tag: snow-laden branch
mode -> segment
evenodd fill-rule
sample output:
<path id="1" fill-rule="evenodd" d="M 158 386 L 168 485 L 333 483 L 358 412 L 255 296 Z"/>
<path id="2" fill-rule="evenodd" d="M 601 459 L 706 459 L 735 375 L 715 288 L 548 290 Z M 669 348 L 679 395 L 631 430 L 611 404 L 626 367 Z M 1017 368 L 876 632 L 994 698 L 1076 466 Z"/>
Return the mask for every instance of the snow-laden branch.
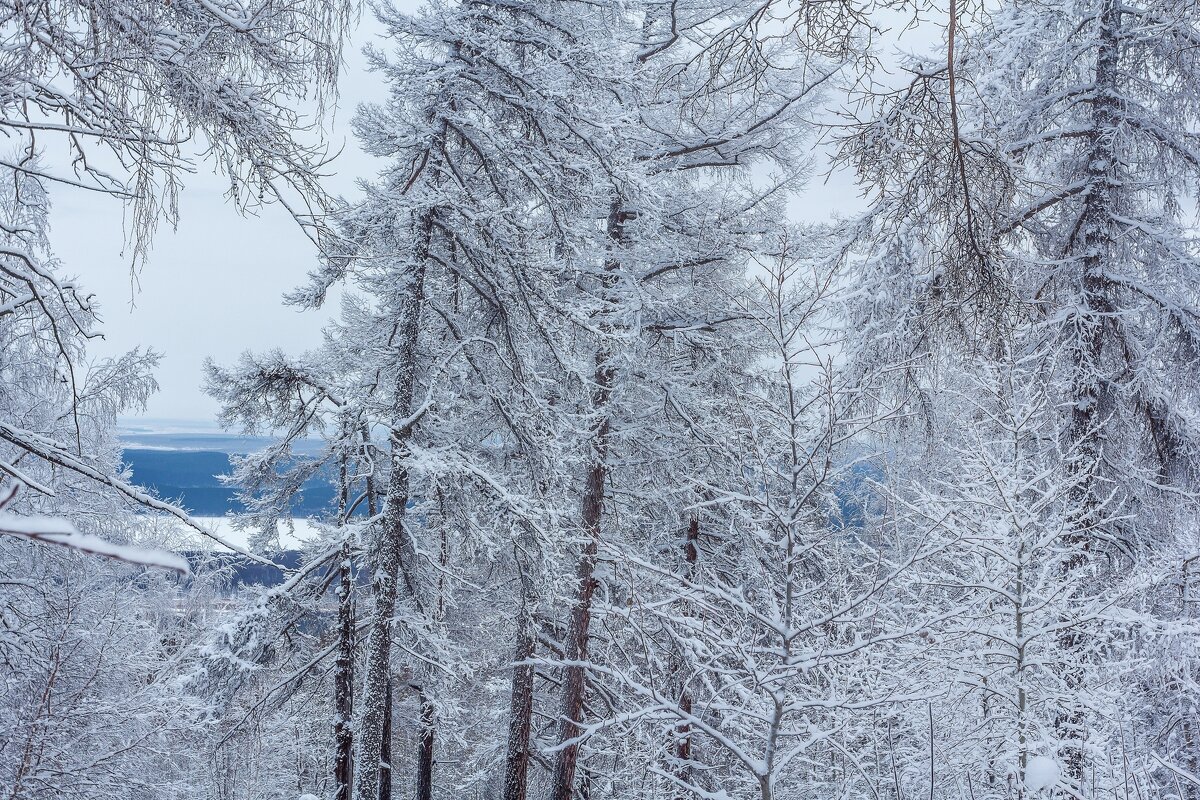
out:
<path id="1" fill-rule="evenodd" d="M 56 545 L 133 564 L 166 569 L 186 574 L 190 572 L 188 562 L 183 558 L 171 552 L 161 549 L 115 543 L 96 535 L 78 531 L 68 520 L 41 516 L 26 516 L 2 511 L 10 504 L 17 491 L 17 485 L 12 485 L 0 500 L 0 533 L 27 539 Z"/>
<path id="2" fill-rule="evenodd" d="M 122 495 L 143 507 L 169 514 L 203 535 L 232 551 L 261 564 L 280 568 L 276 563 L 228 541 L 197 521 L 183 509 L 154 497 L 137 487 L 110 475 L 86 463 L 63 446 L 38 434 L 20 429 L 0 421 L 0 438 L 51 463 L 72 471 L 115 490 Z"/>

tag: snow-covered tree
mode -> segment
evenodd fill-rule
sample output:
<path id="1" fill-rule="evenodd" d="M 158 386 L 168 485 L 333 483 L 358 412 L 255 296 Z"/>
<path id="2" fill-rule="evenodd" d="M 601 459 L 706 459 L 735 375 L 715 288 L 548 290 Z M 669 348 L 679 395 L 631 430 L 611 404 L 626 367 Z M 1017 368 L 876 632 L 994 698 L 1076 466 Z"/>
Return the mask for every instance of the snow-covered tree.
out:
<path id="1" fill-rule="evenodd" d="M 1196 8 L 1154 0 L 1011 0 L 932 7 L 899 2 L 464 0 L 374 4 L 388 47 L 366 51 L 388 94 L 353 118 L 356 134 L 381 167 L 354 198 L 330 203 L 317 178 L 324 156 L 311 127 L 329 101 L 354 3 L 312 0 L 0 1 L 0 105 L 17 153 L 0 166 L 0 524 L 0 792 L 35 797 L 390 798 L 742 798 L 1197 798 L 1198 633 L 1196 244 L 1189 223 L 1200 167 Z M 92 364 L 86 343 L 102 332 L 93 300 L 57 270 L 46 229 L 48 191 L 92 191 L 130 204 L 135 261 L 159 219 L 174 220 L 177 185 L 203 151 L 242 206 L 280 201 L 322 248 L 317 267 L 287 301 L 308 310 L 340 297 L 320 345 L 304 353 L 267 350 L 206 373 L 225 426 L 273 438 L 268 448 L 232 459 L 252 559 L 272 565 L 298 496 L 323 479 L 335 496 L 295 567 L 270 587 L 211 594 L 220 559 L 195 571 L 166 551 L 150 510 L 205 528 L 130 482 L 120 466 L 114 419 L 154 390 L 152 350 Z M 844 226 L 790 224 L 816 125 L 859 103 L 836 139 L 836 160 L 854 169 L 871 207 Z M 945 37 L 931 57 L 903 56 L 897 85 L 869 47 L 898 11 Z"/>
<path id="2" fill-rule="evenodd" d="M 131 205 L 130 237 L 139 263 L 158 220 L 176 220 L 175 198 L 181 177 L 202 153 L 230 178 L 231 193 L 243 205 L 279 199 L 317 239 L 323 198 L 315 179 L 322 152 L 308 143 L 298 106 L 332 88 L 350 4 L 315 2 L 50 2 L 8 2 L 0 6 L 4 47 L 1 124 L 13 150 L 0 163 L 0 472 L 22 490 L 14 497 L 6 484 L 0 542 L 3 547 L 5 682 L 3 773 L 11 797 L 191 796 L 195 725 L 176 678 L 192 632 L 172 587 L 115 562 L 86 561 L 58 545 L 100 556 L 187 571 L 179 557 L 135 545 L 144 539 L 163 545 L 148 511 L 171 515 L 211 535 L 185 513 L 131 484 L 120 463 L 115 418 L 142 406 L 153 390 L 156 355 L 144 347 L 112 360 L 90 361 L 86 343 L 102 334 L 96 302 L 77 281 L 63 276 L 54 260 L 47 227 L 49 191 L 85 192 Z"/>
<path id="3" fill-rule="evenodd" d="M 140 403 L 154 386 L 149 374 L 157 356 L 141 349 L 88 374 L 86 341 L 101 334 L 94 299 L 75 281 L 58 274 L 47 236 L 48 191 L 91 191 L 132 204 L 131 238 L 140 257 L 159 218 L 175 219 L 175 198 L 181 174 L 195 161 L 191 151 L 201 150 L 230 176 L 232 190 L 245 203 L 271 196 L 290 206 L 304 227 L 320 225 L 314 214 L 322 200 L 316 181 L 319 158 L 302 140 L 296 104 L 306 96 L 330 88 L 335 77 L 342 31 L 352 7 L 341 3 L 136 2 L 94 3 L 53 1 L 6 3 L 0 10 L 4 23 L 3 127 L 14 146 L 11 157 L 1 160 L 4 223 L 0 233 L 0 318 L 5 326 L 5 397 L 0 408 L 0 434 L 7 452 L 0 469 L 38 494 L 53 495 L 54 487 L 30 478 L 43 466 L 80 475 L 137 503 L 167 508 L 98 466 L 104 455 L 83 449 L 89 426 L 110 418 L 82 407 L 101 402 L 106 412 Z M 64 398 L 61 406 L 51 412 L 42 398 Z M 46 415 L 47 424 L 34 424 L 30 414 Z"/>
<path id="4" fill-rule="evenodd" d="M 1144 743 L 1128 736 L 1127 677 L 1141 669 L 1169 628 L 1155 619 L 1144 599 L 1157 593 L 1149 573 L 1123 576 L 1120 561 L 1094 561 L 1085 570 L 1065 568 L 1077 555 L 1071 536 L 1079 502 L 1075 484 L 1081 478 L 1059 468 L 1067 456 L 1056 450 L 1058 414 L 1041 371 L 1046 365 L 1035 360 L 982 365 L 939 391 L 938 404 L 947 416 L 938 443 L 914 456 L 898 458 L 888 491 L 892 512 L 901 530 L 933 529 L 943 552 L 906 581 L 896 600 L 909 613 L 932 609 L 945 621 L 898 653 L 897 666 L 910 671 L 908 681 L 940 689 L 929 710 L 936 729 L 928 733 L 938 759 L 937 782 L 944 790 L 984 797 L 1032 797 L 1071 786 L 1063 762 L 1074 737 L 1065 740 L 1060 721 L 1069 713 L 1079 716 L 1089 759 L 1087 794 L 1120 792 L 1149 756 Z M 911 732 L 925 736 L 924 709 L 916 709 L 906 724 Z M 1113 502 L 1102 513 L 1121 515 L 1121 506 Z"/>
<path id="5" fill-rule="evenodd" d="M 654 777 L 639 784 L 640 797 L 712 797 L 852 796 L 873 786 L 862 750 L 870 738 L 875 712 L 916 693 L 894 680 L 878 650 L 923 628 L 922 613 L 900 621 L 887 607 L 898 576 L 930 554 L 920 536 L 888 550 L 840 510 L 852 497 L 847 484 L 863 465 L 847 445 L 880 420 L 849 415 L 856 387 L 833 369 L 828 296 L 834 281 L 819 257 L 821 237 L 809 230 L 804 243 L 783 241 L 773 259 L 760 265 L 756 279 L 728 301 L 743 323 L 733 328 L 744 341 L 742 369 L 727 373 L 723 408 L 695 421 L 694 435 L 705 439 L 710 460 L 692 473 L 697 497 L 683 558 L 652 551 L 640 556 L 618 545 L 604 555 L 628 586 L 605 610 L 605 629 L 621 631 L 613 663 L 591 667 L 621 700 L 612 716 L 594 723 L 596 733 L 610 727 L 622 732 L 617 741 L 640 739 L 651 762 L 640 770 Z M 626 772 L 619 777 L 628 785 L 636 777 Z"/>
<path id="6" fill-rule="evenodd" d="M 318 0 L 200 0 L 196 2 L 51 0 L 14 0 L 0 4 L 4 27 L 3 127 L 15 152 L 0 163 L 5 172 L 38 178 L 48 188 L 55 184 L 108 194 L 133 202 L 133 232 L 142 245 L 163 212 L 173 220 L 180 176 L 203 150 L 230 177 L 232 194 L 242 203 L 256 203 L 269 196 L 286 201 L 301 218 L 317 208 L 306 205 L 320 195 L 316 172 L 323 158 L 320 148 L 302 142 L 301 132 L 309 123 L 298 110 L 307 101 L 315 114 L 336 86 L 343 37 L 356 11 L 354 2 Z"/>
<path id="7" fill-rule="evenodd" d="M 1040 365 L 1026 374 L 1044 386 L 1049 421 L 1030 464 L 1043 463 L 1073 495 L 1062 505 L 1073 515 L 1060 543 L 1076 555 L 1059 559 L 1061 588 L 1074 598 L 1062 608 L 1062 648 L 1080 647 L 1079 657 L 1060 660 L 1058 676 L 1078 698 L 1062 707 L 1054 739 L 1067 784 L 1080 792 L 1089 769 L 1084 727 L 1087 675 L 1112 653 L 1091 648 L 1069 622 L 1073 607 L 1086 608 L 1104 596 L 1111 559 L 1141 561 L 1150 573 L 1161 572 L 1163 552 L 1177 552 L 1192 489 L 1195 465 L 1194 419 L 1195 245 L 1181 215 L 1195 192 L 1195 62 L 1186 43 L 1196 39 L 1194 19 L 1174 6 L 1101 2 L 1091 3 L 1008 3 L 977 10 L 966 37 L 952 5 L 944 55 L 915 64 L 912 84 L 880 100 L 877 113 L 845 139 L 842 152 L 880 197 L 862 228 L 854 356 L 864 364 L 893 364 L 900 396 L 915 396 L 928 420 L 945 411 L 935 389 L 978 367 L 963 352 Z M 1054 530 L 1059 520 L 1046 518 L 1040 523 Z"/>

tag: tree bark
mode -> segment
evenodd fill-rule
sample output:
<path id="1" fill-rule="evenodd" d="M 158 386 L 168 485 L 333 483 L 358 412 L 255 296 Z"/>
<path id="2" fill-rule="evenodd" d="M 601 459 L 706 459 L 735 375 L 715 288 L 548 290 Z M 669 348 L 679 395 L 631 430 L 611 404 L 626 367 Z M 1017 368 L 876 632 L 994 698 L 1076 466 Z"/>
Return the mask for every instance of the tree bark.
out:
<path id="1" fill-rule="evenodd" d="M 592 462 L 587 475 L 581 510 L 581 526 L 587 539 L 576 568 L 577 596 L 572 611 L 565 651 L 567 665 L 564 671 L 562 717 L 559 741 L 560 746 L 554 772 L 550 800 L 570 800 L 573 795 L 580 743 L 571 741 L 580 735 L 585 691 L 585 662 L 587 658 L 592 599 L 595 588 L 594 572 L 599 543 L 607 474 L 607 459 L 611 426 L 608 409 L 615 379 L 615 369 L 607 343 L 601 342 L 596 354 L 592 408 L 599 420 L 593 436 Z M 613 201 L 606 228 L 610 245 L 610 257 L 606 259 L 602 290 L 610 306 L 620 263 L 617 257 L 618 249 L 628 244 L 627 223 L 636 217 L 636 213 L 624 209 L 620 201 Z M 611 330 L 611 321 L 601 321 L 602 330 Z"/>
<path id="2" fill-rule="evenodd" d="M 690 764 L 692 756 L 691 723 L 683 722 L 676 727 L 676 738 L 675 757 L 677 761 L 677 778 L 686 783 L 691 783 L 692 773 Z M 689 580 L 694 578 L 699 552 L 699 518 L 693 516 L 689 522 L 685 535 L 684 552 L 686 567 L 686 574 Z M 693 712 L 693 698 L 687 683 L 686 675 L 681 674 L 679 706 L 681 711 L 689 715 Z M 680 787 L 677 791 L 676 800 L 688 800 L 690 793 Z M 690 609 L 685 608 L 683 613 L 690 615 Z M 684 668 L 681 662 L 679 669 Z"/>
<path id="3" fill-rule="evenodd" d="M 358 735 L 360 748 L 356 781 L 355 800 L 378 800 L 381 763 L 389 681 L 393 621 L 406 542 L 404 524 L 410 492 L 410 477 L 408 469 L 409 445 L 415 423 L 412 419 L 419 325 L 424 295 L 424 281 L 432 234 L 433 214 L 430 210 L 420 220 L 421 245 L 413 260 L 414 266 L 401 310 L 401 319 L 395 339 L 401 360 L 397 371 L 391 436 L 390 467 L 382 523 L 378 532 L 373 587 L 375 606 L 372 618 L 362 699 L 363 709 Z"/>
<path id="4" fill-rule="evenodd" d="M 335 711 L 335 763 L 334 767 L 335 787 L 334 800 L 351 800 L 353 788 L 353 686 L 355 617 L 353 599 L 352 540 L 343 528 L 343 539 L 339 552 L 338 623 L 338 652 L 335 664 L 334 689 Z M 345 526 L 349 520 L 351 491 L 348 458 L 343 455 L 339 465 L 340 489 L 338 518 L 341 526 Z M 348 433 L 343 427 L 343 436 Z"/>
<path id="5" fill-rule="evenodd" d="M 510 707 L 510 719 L 508 745 L 503 784 L 503 800 L 525 800 L 528 788 L 529 742 L 531 736 L 534 686 L 534 666 L 527 662 L 534 656 L 536 644 L 534 613 L 533 578 L 518 545 L 516 559 L 520 589 L 520 602 L 513 659 L 514 663 Z"/>
<path id="6" fill-rule="evenodd" d="M 339 615 L 339 633 L 338 652 L 335 668 L 335 711 L 336 715 L 335 732 L 336 751 L 335 764 L 335 800 L 350 800 L 353 783 L 353 743 L 352 722 L 353 708 L 354 618 L 350 536 L 343 541 L 340 554 Z"/>
<path id="7" fill-rule="evenodd" d="M 389 677 L 387 689 L 379 775 L 379 800 L 392 800 L 392 771 L 391 767 L 392 753 L 393 718 L 393 696 L 394 686 L 392 681 Z"/>
<path id="8" fill-rule="evenodd" d="M 1182 762 L 1185 769 L 1194 775 L 1200 775 L 1200 738 L 1196 730 L 1196 719 L 1200 717 L 1197 699 L 1194 695 L 1189 696 L 1179 680 L 1174 680 L 1176 694 L 1180 697 L 1185 708 L 1181 724 L 1183 744 Z M 1182 573 L 1182 589 L 1181 616 L 1183 620 L 1191 620 L 1195 617 L 1192 612 L 1191 582 L 1192 578 L 1190 572 L 1193 562 L 1200 561 L 1200 557 L 1194 556 L 1184 561 Z M 1187 783 L 1185 791 L 1185 800 L 1200 800 L 1200 787 L 1193 783 Z M 1188 677 L 1194 686 L 1198 676 L 1190 673 Z M 1191 665 L 1185 664 L 1184 669 L 1189 671 L 1193 669 Z"/>
<path id="9" fill-rule="evenodd" d="M 416 791 L 416 800 L 432 800 L 433 773 L 435 764 L 435 709 L 432 702 L 422 689 L 418 688 L 418 697 L 420 705 L 420 738 L 417 768 Z"/>
<path id="10" fill-rule="evenodd" d="M 594 568 L 598 552 L 599 536 L 606 471 L 602 455 L 597 454 L 596 459 L 589 471 L 583 502 L 582 521 L 589 538 L 577 564 L 576 574 L 578 593 L 572 612 L 566 645 L 565 656 L 568 663 L 564 671 L 562 720 L 559 740 L 561 744 L 569 742 L 580 735 L 585 688 L 585 671 L 583 663 L 587 660 L 592 599 L 595 588 Z M 552 800 L 570 800 L 573 796 L 579 746 L 579 742 L 573 742 L 561 748 L 556 762 L 554 780 L 551 796 Z M 597 432 L 597 449 L 603 441 L 606 449 L 609 425 L 606 418 Z"/>
<path id="11" fill-rule="evenodd" d="M 1117 0 L 1106 0 L 1098 20 L 1095 80 L 1087 170 L 1088 185 L 1080 227 L 1082 294 L 1074 323 L 1078 329 L 1073 350 L 1072 407 L 1068 430 L 1069 446 L 1067 469 L 1073 482 L 1069 491 L 1072 516 L 1064 542 L 1068 551 L 1061 571 L 1068 582 L 1087 563 L 1095 530 L 1102 525 L 1101 465 L 1104 457 L 1101 412 L 1104 345 L 1114 310 L 1111 281 L 1104 274 L 1112 242 L 1112 186 L 1116 164 L 1113 146 L 1118 121 L 1116 99 L 1121 13 Z M 1077 698 L 1083 678 L 1080 631 L 1068 625 L 1058 639 L 1065 660 L 1066 706 L 1055 719 L 1056 733 L 1062 748 L 1064 777 L 1079 791 L 1084 777 L 1083 713 Z"/>

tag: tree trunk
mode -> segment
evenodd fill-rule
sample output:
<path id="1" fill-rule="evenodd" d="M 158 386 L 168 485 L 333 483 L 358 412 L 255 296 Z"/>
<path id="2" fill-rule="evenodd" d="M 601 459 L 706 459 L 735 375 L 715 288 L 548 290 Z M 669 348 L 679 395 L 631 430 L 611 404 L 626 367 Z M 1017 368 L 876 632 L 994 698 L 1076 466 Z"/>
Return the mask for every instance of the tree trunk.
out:
<path id="1" fill-rule="evenodd" d="M 350 536 L 346 536 L 341 547 L 340 557 L 339 614 L 339 633 L 338 652 L 335 668 L 335 711 L 336 715 L 335 732 L 336 751 L 335 766 L 335 800 L 350 800 L 353 783 L 353 737 L 352 728 L 354 641 L 354 618 Z"/>
<path id="2" fill-rule="evenodd" d="M 414 259 L 414 268 L 401 309 L 402 318 L 395 339 L 401 358 L 396 380 L 391 438 L 390 467 L 382 521 L 378 534 L 372 584 L 375 604 L 371 625 L 362 698 L 363 709 L 358 736 L 360 748 L 356 784 L 356 800 L 378 800 L 380 769 L 390 673 L 392 630 L 405 544 L 404 522 L 410 491 L 410 478 L 408 469 L 409 445 L 414 424 L 412 420 L 420 314 L 423 306 L 425 272 L 432 234 L 433 218 L 431 210 L 420 221 L 422 244 Z"/>
<path id="3" fill-rule="evenodd" d="M 692 756 L 691 723 L 683 722 L 677 726 L 676 737 L 675 757 L 677 761 L 677 778 L 686 783 L 691 783 L 692 771 L 690 764 Z M 686 574 L 689 580 L 694 578 L 699 552 L 698 546 L 699 538 L 699 518 L 694 516 L 689 522 L 685 536 L 684 551 L 686 566 Z M 680 710 L 689 716 L 693 710 L 693 701 L 686 675 L 680 674 L 681 686 L 679 704 Z M 677 791 L 676 800 L 688 800 L 690 793 L 680 787 Z M 690 609 L 685 608 L 683 613 L 690 615 Z M 684 666 L 679 664 L 680 670 Z"/>
<path id="4" fill-rule="evenodd" d="M 578 742 L 566 744 L 580 735 L 585 691 L 585 673 L 583 662 L 587 660 L 592 597 L 595 589 L 594 569 L 598 550 L 607 473 L 607 459 L 611 426 L 608 409 L 615 378 L 615 371 L 607 343 L 601 342 L 596 355 L 592 409 L 599 419 L 593 438 L 592 463 L 588 471 L 581 511 L 581 526 L 587 539 L 576 568 L 577 595 L 572 611 L 565 650 L 567 665 L 564 671 L 562 720 L 559 740 L 560 748 L 555 766 L 551 800 L 570 800 L 573 795 L 579 748 Z M 606 260 L 602 291 L 611 306 L 615 299 L 611 296 L 620 264 L 616 255 L 619 248 L 629 243 L 625 225 L 637 215 L 625 209 L 617 200 L 611 208 L 606 230 L 610 241 L 610 257 Z M 601 321 L 602 330 L 611 330 L 611 321 Z"/>
<path id="5" fill-rule="evenodd" d="M 1116 166 L 1113 139 L 1118 123 L 1115 97 L 1119 51 L 1120 8 L 1116 0 L 1106 0 L 1099 19 L 1091 134 L 1088 149 L 1087 179 L 1089 184 L 1080 225 L 1082 294 L 1074 323 L 1078 329 L 1073 350 L 1074 369 L 1067 469 L 1073 480 L 1070 495 L 1072 519 L 1064 542 L 1069 551 L 1063 562 L 1062 574 L 1068 582 L 1088 561 L 1095 529 L 1102 525 L 1100 470 L 1104 456 L 1101 411 L 1104 342 L 1114 313 L 1111 281 L 1104 275 L 1112 241 L 1112 173 Z M 1064 678 L 1069 696 L 1055 721 L 1056 733 L 1062 748 L 1064 778 L 1077 790 L 1081 790 L 1084 776 L 1083 713 L 1077 698 L 1082 687 L 1083 673 L 1080 631 L 1067 626 L 1058 640 L 1066 662 Z"/>
<path id="6" fill-rule="evenodd" d="M 606 469 L 599 454 L 589 472 L 583 503 L 582 516 L 585 530 L 589 537 L 577 566 L 578 595 L 573 607 L 564 656 L 568 663 L 564 671 L 562 720 L 559 741 L 565 743 L 580 736 L 585 686 L 585 673 L 583 662 L 587 660 L 591 614 L 591 603 L 595 587 L 594 569 L 598 550 L 599 534 Z M 551 796 L 552 800 L 572 800 L 579 747 L 578 741 L 561 748 L 555 767 L 554 781 Z M 608 439 L 609 422 L 605 420 L 598 431 L 597 442 Z"/>
<path id="7" fill-rule="evenodd" d="M 1195 694 L 1188 692 L 1177 677 L 1171 681 L 1173 690 L 1183 708 L 1181 723 L 1182 745 L 1182 766 L 1193 775 L 1200 775 L 1200 737 L 1196 729 L 1196 721 L 1200 716 L 1200 705 Z M 1182 577 L 1181 617 L 1186 623 L 1195 619 L 1192 609 L 1191 569 L 1193 563 L 1200 562 L 1200 556 L 1194 556 L 1185 560 L 1183 564 Z M 1200 800 L 1200 785 L 1190 782 L 1185 784 L 1184 793 L 1184 800 Z M 1185 678 L 1194 686 L 1198 677 L 1191 663 L 1184 662 L 1182 666 Z"/>
<path id="8" fill-rule="evenodd" d="M 375 457 L 371 450 L 375 449 L 372 441 L 369 426 L 364 422 L 361 427 L 361 440 L 362 446 L 361 457 L 369 461 L 370 467 L 365 479 L 365 489 L 368 515 L 374 518 L 378 508 L 378 494 L 376 480 L 376 464 Z"/>
<path id="9" fill-rule="evenodd" d="M 1017 644 L 1014 663 L 1015 681 L 1017 691 L 1016 714 L 1016 721 L 1018 753 L 1018 777 L 1017 800 L 1023 800 L 1026 796 L 1025 783 L 1027 774 L 1029 737 L 1028 726 L 1028 700 L 1026 683 L 1027 677 L 1027 646 L 1025 636 L 1026 598 L 1025 580 L 1026 574 L 1026 554 L 1024 544 L 1018 545 L 1014 591 L 1014 640 Z"/>
<path id="10" fill-rule="evenodd" d="M 415 800 L 432 800 L 433 771 L 435 764 L 435 709 L 432 702 L 422 689 L 418 688 L 418 695 L 420 706 L 420 738 L 417 768 L 416 789 Z"/>
<path id="11" fill-rule="evenodd" d="M 529 742 L 531 736 L 534 686 L 534 665 L 527 663 L 535 654 L 536 640 L 534 613 L 533 577 L 518 548 L 516 559 L 520 588 L 520 602 L 513 659 L 514 663 L 510 707 L 510 720 L 508 745 L 503 784 L 503 800 L 525 800 L 528 786 L 527 774 L 530 757 Z"/>
<path id="12" fill-rule="evenodd" d="M 391 767 L 392 753 L 393 718 L 393 696 L 394 686 L 390 677 L 388 681 L 386 700 L 379 773 L 379 800 L 392 800 L 392 771 Z"/>

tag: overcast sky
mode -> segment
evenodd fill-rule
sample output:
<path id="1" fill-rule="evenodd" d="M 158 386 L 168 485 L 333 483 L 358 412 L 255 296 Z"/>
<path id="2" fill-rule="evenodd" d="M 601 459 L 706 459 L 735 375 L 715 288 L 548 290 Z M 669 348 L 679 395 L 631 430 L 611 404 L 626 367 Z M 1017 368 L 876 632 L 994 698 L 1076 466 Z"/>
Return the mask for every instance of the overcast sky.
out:
<path id="1" fill-rule="evenodd" d="M 105 340 L 92 345 L 93 357 L 109 357 L 139 346 L 150 346 L 164 355 L 157 377 L 162 390 L 150 400 L 146 419 L 188 421 L 194 427 L 214 419 L 218 405 L 201 391 L 203 361 L 207 357 L 229 364 L 243 351 L 280 347 L 296 353 L 319 343 L 322 313 L 300 312 L 279 302 L 283 293 L 300 284 L 316 262 L 313 247 L 281 209 L 267 206 L 258 216 L 244 217 L 223 197 L 227 184 L 202 163 L 197 174 L 186 176 L 177 231 L 161 224 L 149 259 L 132 288 L 122 206 L 107 198 L 55 187 L 52 238 L 64 275 L 76 276 L 96 296 L 103 313 Z M 348 63 L 341 80 L 341 99 L 329 133 L 333 151 L 346 146 L 332 166 L 331 186 L 337 193 L 351 193 L 356 177 L 374 175 L 379 164 L 356 147 L 348 124 L 359 102 L 383 99 L 385 91 L 380 78 L 366 71 L 360 47 L 379 32 L 376 21 L 364 18 L 347 53 Z M 823 220 L 859 205 L 849 178 L 838 175 L 828 185 L 816 181 L 795 205 L 799 216 Z"/>
<path id="2" fill-rule="evenodd" d="M 161 390 L 150 400 L 146 418 L 206 422 L 214 419 L 219 406 L 201 391 L 203 361 L 207 357 L 229 364 L 243 351 L 279 347 L 296 353 L 319 343 L 323 312 L 300 312 L 281 303 L 282 294 L 302 283 L 316 263 L 315 249 L 281 208 L 265 207 L 255 216 L 242 216 L 224 195 L 229 184 L 201 162 L 197 174 L 185 175 L 177 231 L 162 223 L 155 237 L 152 251 L 133 288 L 121 203 L 89 193 L 54 187 L 51 238 L 64 275 L 76 276 L 96 296 L 102 311 L 105 340 L 90 347 L 93 358 L 113 356 L 138 346 L 150 346 L 164 355 L 157 377 Z M 359 102 L 381 100 L 386 95 L 381 79 L 366 70 L 360 47 L 380 31 L 374 19 L 366 15 L 348 49 L 338 107 L 329 127 L 330 151 L 344 150 L 331 167 L 330 187 L 337 193 L 351 194 L 357 177 L 374 175 L 379 163 L 357 149 L 349 123 Z"/>

